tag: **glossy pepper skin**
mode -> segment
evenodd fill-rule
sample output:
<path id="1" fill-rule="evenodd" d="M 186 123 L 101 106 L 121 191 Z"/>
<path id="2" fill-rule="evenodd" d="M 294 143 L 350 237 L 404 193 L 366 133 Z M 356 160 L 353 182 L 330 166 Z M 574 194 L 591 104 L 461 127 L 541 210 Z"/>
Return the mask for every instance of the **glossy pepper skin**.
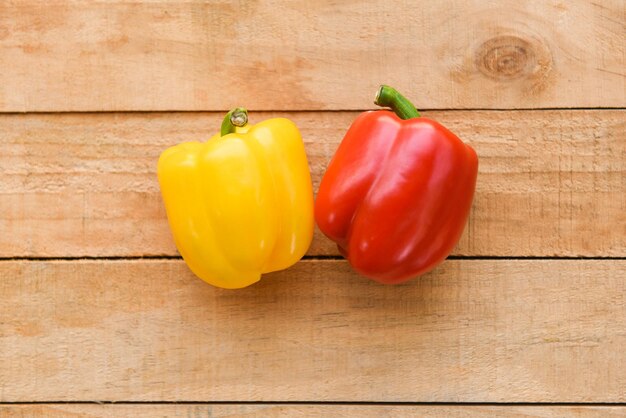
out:
<path id="1" fill-rule="evenodd" d="M 238 108 L 228 114 L 224 120 L 221 133 L 215 135 L 205 142 L 186 142 L 163 151 L 158 163 L 158 177 L 170 227 L 178 250 L 192 271 L 200 278 L 217 287 L 234 289 L 245 287 L 258 281 L 261 274 L 284 269 L 296 263 L 305 253 L 311 243 L 314 225 L 312 185 L 303 143 L 299 131 L 294 123 L 284 118 L 269 119 L 254 125 L 248 125 L 245 109 Z"/>
<path id="2" fill-rule="evenodd" d="M 375 102 L 393 108 L 396 113 L 384 110 L 365 112 L 356 119 L 344 137 L 321 182 L 315 205 L 316 222 L 323 233 L 337 243 L 339 249 L 356 271 L 365 276 L 386 284 L 400 283 L 429 271 L 445 259 L 459 241 L 471 207 L 477 175 L 478 161 L 475 151 L 442 125 L 433 120 L 421 117 L 412 105 L 396 91 L 383 85 Z"/>

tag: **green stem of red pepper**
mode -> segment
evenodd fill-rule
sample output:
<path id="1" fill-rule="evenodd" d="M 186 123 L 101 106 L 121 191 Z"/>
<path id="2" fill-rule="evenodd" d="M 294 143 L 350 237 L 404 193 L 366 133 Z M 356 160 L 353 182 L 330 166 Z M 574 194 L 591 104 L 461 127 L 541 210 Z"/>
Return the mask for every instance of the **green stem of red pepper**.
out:
<path id="1" fill-rule="evenodd" d="M 414 118 L 420 117 L 420 114 L 414 105 L 405 97 L 392 87 L 385 85 L 381 85 L 381 86 L 377 93 L 374 103 L 379 106 L 384 107 L 389 107 L 395 112 L 397 116 L 404 120 Z"/>
<path id="2" fill-rule="evenodd" d="M 246 125 L 248 121 L 248 114 L 246 108 L 236 108 L 227 113 L 221 125 L 221 136 L 224 136 L 230 133 L 234 133 L 237 127 L 242 127 Z"/>

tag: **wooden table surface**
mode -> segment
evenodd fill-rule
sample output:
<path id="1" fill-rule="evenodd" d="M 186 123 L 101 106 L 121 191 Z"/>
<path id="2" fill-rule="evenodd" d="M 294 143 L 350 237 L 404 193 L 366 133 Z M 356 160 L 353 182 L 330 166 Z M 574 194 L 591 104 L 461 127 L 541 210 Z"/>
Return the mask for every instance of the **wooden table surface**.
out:
<path id="1" fill-rule="evenodd" d="M 597 418 L 626 416 L 626 10 L 624 1 L 366 1 L 68 1 L 9 0 L 0 2 L 0 417 L 191 417 L 566 417 Z M 225 111 L 240 104 L 250 108 L 252 123 L 276 115 L 291 117 L 302 129 L 315 189 L 345 130 L 360 111 L 372 108 L 372 96 L 381 82 L 393 85 L 413 100 L 426 116 L 439 120 L 475 148 L 481 160 L 476 195 L 466 232 L 451 258 L 431 273 L 398 287 L 382 286 L 357 276 L 318 230 L 305 260 L 283 272 L 267 275 L 260 283 L 239 291 L 218 290 L 193 277 L 178 255 L 169 231 L 155 173 L 159 152 L 181 141 L 206 139 L 217 129 Z"/>

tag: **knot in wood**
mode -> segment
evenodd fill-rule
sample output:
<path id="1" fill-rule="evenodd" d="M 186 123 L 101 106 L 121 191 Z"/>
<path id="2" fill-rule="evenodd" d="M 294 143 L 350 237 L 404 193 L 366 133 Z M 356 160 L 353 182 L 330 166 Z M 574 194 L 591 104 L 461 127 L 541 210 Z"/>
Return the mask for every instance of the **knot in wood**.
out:
<path id="1" fill-rule="evenodd" d="M 515 36 L 500 36 L 488 40 L 479 47 L 476 54 L 476 65 L 479 70 L 488 77 L 503 80 L 519 78 L 531 72 L 536 62 L 536 55 L 535 50 L 530 42 Z"/>

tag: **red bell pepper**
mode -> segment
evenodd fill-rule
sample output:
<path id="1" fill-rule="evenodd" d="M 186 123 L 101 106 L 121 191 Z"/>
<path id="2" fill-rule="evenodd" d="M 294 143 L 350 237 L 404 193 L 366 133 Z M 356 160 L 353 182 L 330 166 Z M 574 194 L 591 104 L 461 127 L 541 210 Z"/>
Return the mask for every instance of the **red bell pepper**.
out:
<path id="1" fill-rule="evenodd" d="M 478 159 L 475 151 L 442 125 L 433 120 L 423 118 L 410 102 L 391 87 L 381 86 L 375 101 L 378 106 L 390 107 L 394 112 L 383 110 L 363 112 L 352 124 L 331 161 L 321 182 L 315 205 L 316 222 L 323 233 L 337 243 L 339 250 L 358 273 L 383 283 L 399 283 L 427 272 L 443 261 L 458 243 L 469 214 L 474 193 L 478 166 Z"/>

